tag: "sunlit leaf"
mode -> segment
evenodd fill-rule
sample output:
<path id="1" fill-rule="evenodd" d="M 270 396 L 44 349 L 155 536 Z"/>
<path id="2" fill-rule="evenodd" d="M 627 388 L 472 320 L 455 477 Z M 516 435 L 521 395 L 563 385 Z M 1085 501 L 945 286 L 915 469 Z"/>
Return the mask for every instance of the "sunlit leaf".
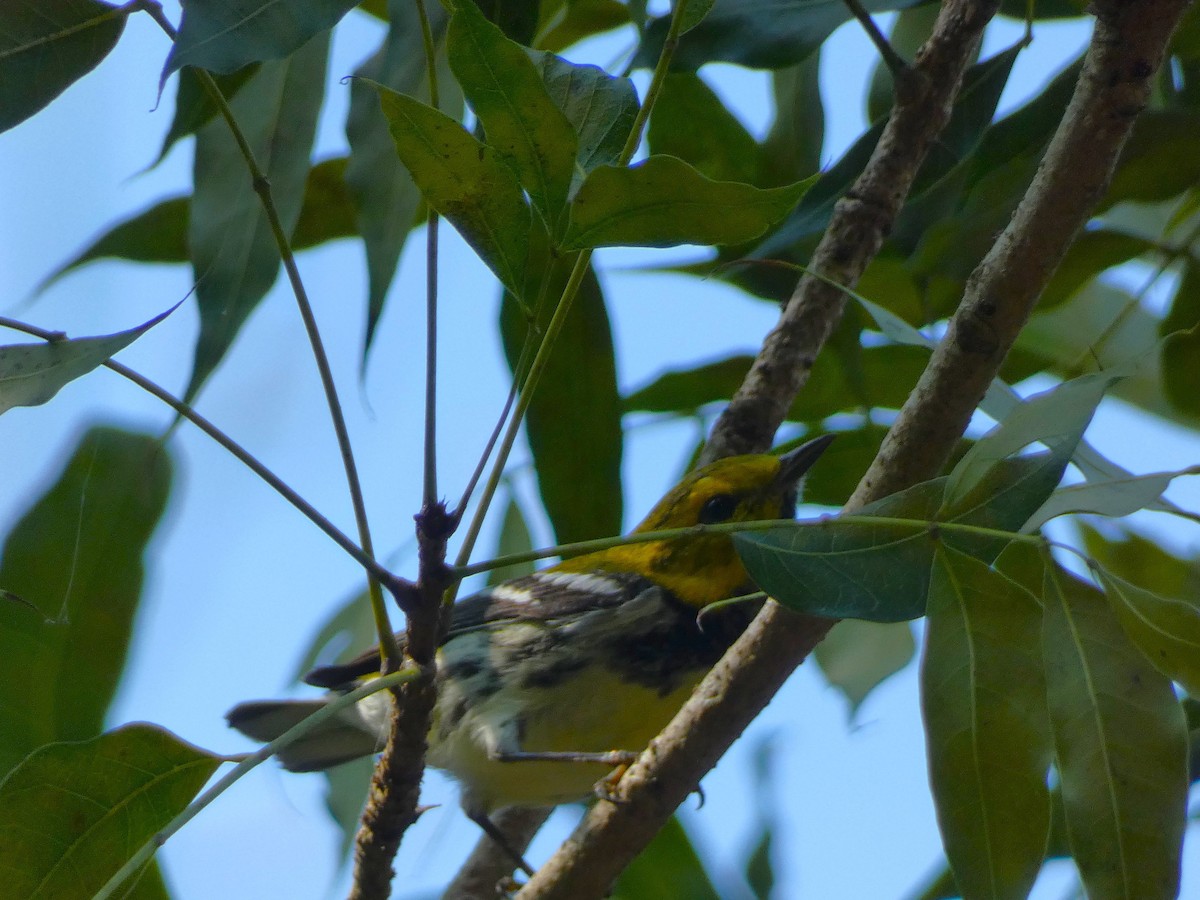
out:
<path id="1" fill-rule="evenodd" d="M 1131 583 L 1101 568 L 1096 568 L 1095 573 L 1106 593 L 1127 635 L 1155 667 L 1172 679 L 1179 682 L 1194 696 L 1200 695 L 1200 607 L 1195 596 L 1167 597 Z"/>
<path id="2" fill-rule="evenodd" d="M 871 692 L 889 677 L 904 668 L 913 658 L 915 647 L 911 626 L 906 622 L 878 623 L 852 619 L 847 619 L 838 623 L 814 651 L 814 657 L 827 681 L 847 699 L 851 718 Z"/>
<path id="3" fill-rule="evenodd" d="M 1089 896 L 1148 900 L 1177 897 L 1188 779 L 1186 724 L 1169 679 L 1157 672 L 1126 636 L 1103 595 L 1062 571 L 1046 570 L 1043 641 L 1046 665 L 1048 698 L 1071 849 Z"/>
<path id="4" fill-rule="evenodd" d="M 542 78 L 523 47 L 506 38 L 499 28 L 489 22 L 470 0 L 457 4 L 448 29 L 447 42 L 449 62 L 465 95 L 483 127 L 488 146 L 509 161 L 551 234 L 558 234 L 565 214 L 568 191 L 572 181 L 578 142 L 572 125 L 548 94 Z"/>
<path id="5" fill-rule="evenodd" d="M 197 132 L 194 172 L 195 190 L 191 205 L 188 235 L 189 250 L 195 274 L 200 326 L 192 375 L 184 396 L 190 401 L 223 359 L 243 325 L 275 281 L 280 266 L 281 254 L 258 197 L 254 191 L 243 156 L 225 121 L 214 119 Z M 267 174 L 283 231 L 289 236 L 294 229 L 302 206 L 312 144 L 324 89 L 329 36 L 311 41 L 286 60 L 264 63 L 230 103 L 249 145 Z"/>
<path id="6" fill-rule="evenodd" d="M 22 598 L 25 603 L 0 602 L 0 706 L 4 711 L 4 727 L 0 729 L 0 775 L 35 748 L 55 741 L 89 739 L 99 733 L 122 671 L 143 581 L 145 548 L 163 512 L 171 480 L 171 462 L 157 439 L 108 428 L 96 428 L 85 434 L 53 486 L 16 521 L 6 537 L 0 562 L 0 588 Z"/>
<path id="7" fill-rule="evenodd" d="M 0 870 L 9 896 L 32 900 L 92 896 L 135 852 L 188 805 L 223 760 L 182 741 L 163 729 L 135 723 L 81 743 L 54 743 L 36 750 L 0 783 Z"/>
<path id="8" fill-rule="evenodd" d="M 571 205 L 571 219 L 564 245 L 571 248 L 610 246 L 644 246 L 665 247 L 688 243 L 712 245 L 744 243 L 759 236 L 794 206 L 810 185 L 813 179 L 786 187 L 761 189 L 743 183 L 712 181 L 681 160 L 665 156 L 654 156 L 632 167 L 599 167 L 588 175 Z"/>
<path id="9" fill-rule="evenodd" d="M 222 74 L 229 74 L 251 63 L 285 58 L 318 35 L 328 31 L 356 4 L 358 0 L 182 0 L 183 15 L 178 34 L 164 67 L 163 80 L 183 66 L 191 66 Z M 328 41 L 327 32 L 321 40 Z"/>
<path id="10" fill-rule="evenodd" d="M 451 222 L 507 289 L 523 294 L 531 213 L 515 175 L 495 151 L 475 139 L 460 124 L 443 113 L 412 98 L 379 86 L 379 96 L 399 156 L 429 204 Z"/>
<path id="11" fill-rule="evenodd" d="M 39 343 L 0 346 L 0 415 L 17 406 L 34 406 L 44 404 L 54 397 L 62 387 L 99 366 L 161 321 L 172 312 L 174 307 L 147 322 L 127 331 L 105 336 L 70 339 L 65 338 Z"/>
<path id="12" fill-rule="evenodd" d="M 1026 898 L 1042 863 L 1050 822 L 1050 805 L 1047 775 L 1053 752 L 1045 696 L 1045 680 L 1039 648 L 1042 612 L 1034 597 L 986 564 L 945 546 L 935 551 L 922 664 L 922 706 L 926 727 L 930 774 L 941 833 L 957 882 L 965 897 Z"/>
<path id="13" fill-rule="evenodd" d="M 0 5 L 0 132 L 9 129 L 45 107 L 74 82 L 96 67 L 112 49 L 122 33 L 129 12 L 94 0 L 11 0 Z"/>

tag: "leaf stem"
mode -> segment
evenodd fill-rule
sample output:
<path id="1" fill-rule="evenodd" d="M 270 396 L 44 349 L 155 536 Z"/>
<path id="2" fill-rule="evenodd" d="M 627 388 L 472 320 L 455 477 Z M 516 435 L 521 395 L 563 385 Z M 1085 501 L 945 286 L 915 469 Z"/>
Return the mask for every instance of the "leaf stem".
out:
<path id="1" fill-rule="evenodd" d="M 94 895 L 94 900 L 105 900 L 113 896 L 122 883 L 133 876 L 150 861 L 161 846 L 195 816 L 246 774 L 279 751 L 315 729 L 318 725 L 335 716 L 367 696 L 411 680 L 417 674 L 415 669 L 407 668 L 375 679 L 352 691 L 332 697 L 325 706 L 285 732 L 279 737 L 244 758 L 230 771 L 189 805 L 167 825 L 152 836 Z"/>
<path id="2" fill-rule="evenodd" d="M 361 484 L 345 419 L 329 362 L 311 304 L 299 273 L 287 233 L 282 224 L 271 193 L 270 184 L 219 86 L 207 71 L 196 68 L 198 79 L 224 118 L 243 157 L 252 180 L 253 189 L 260 199 L 269 227 L 276 243 L 306 331 L 327 402 L 347 481 L 362 552 L 373 561 L 375 556 Z M 385 667 L 398 661 L 398 651 L 378 578 L 372 568 L 367 568 L 368 592 Z M 177 33 L 156 1 L 144 0 L 142 6 L 173 41 Z"/>
<path id="3" fill-rule="evenodd" d="M 436 451 L 436 411 L 438 278 L 439 215 L 433 208 L 429 207 L 427 215 L 426 250 L 426 348 L 423 471 L 423 507 L 429 509 L 438 501 Z M 436 48 L 428 15 L 424 0 L 414 0 L 420 24 L 425 53 L 426 75 L 429 87 L 430 105 L 435 109 L 440 108 L 436 58 Z"/>

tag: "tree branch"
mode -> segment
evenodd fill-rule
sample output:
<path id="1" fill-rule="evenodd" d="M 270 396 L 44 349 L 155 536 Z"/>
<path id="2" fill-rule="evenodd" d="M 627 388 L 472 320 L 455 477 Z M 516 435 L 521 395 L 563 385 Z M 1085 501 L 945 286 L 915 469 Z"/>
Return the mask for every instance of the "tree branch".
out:
<path id="1" fill-rule="evenodd" d="M 494 900 L 497 896 L 497 884 L 513 873 L 514 866 L 511 856 L 485 835 L 479 839 L 474 849 L 442 896 L 442 900 Z M 553 811 L 547 808 L 528 808 L 512 807 L 501 811 L 492 817 L 494 825 L 505 835 L 512 849 L 524 852 L 534 836 Z"/>
<path id="2" fill-rule="evenodd" d="M 1188 0 L 1105 0 L 1096 4 L 1098 19 L 1077 90 L 1038 174 L 1008 228 L 974 274 L 948 332 L 874 463 L 845 509 L 849 511 L 937 472 L 1054 270 L 1105 189 L 1133 122 L 1148 97 L 1150 77 L 1160 65 L 1169 38 Z M 619 803 L 598 802 L 571 837 L 520 893 L 520 898 L 598 898 L 830 628 L 834 621 L 796 615 L 771 602 L 707 677 L 675 719 L 626 774 L 617 787 Z M 968 55 L 996 4 L 949 3 L 943 9 L 932 37 L 918 55 L 914 69 L 926 79 L 897 91 L 897 106 L 866 171 L 838 209 L 812 263 L 817 272 L 853 283 L 882 242 L 932 136 L 911 119 L 929 115 L 944 123 Z M 710 446 L 709 457 L 765 448 L 842 309 L 839 293 L 805 277 L 719 426 Z M 950 83 L 932 75 L 935 70 L 952 76 Z M 921 144 L 906 147 L 905 133 Z"/>

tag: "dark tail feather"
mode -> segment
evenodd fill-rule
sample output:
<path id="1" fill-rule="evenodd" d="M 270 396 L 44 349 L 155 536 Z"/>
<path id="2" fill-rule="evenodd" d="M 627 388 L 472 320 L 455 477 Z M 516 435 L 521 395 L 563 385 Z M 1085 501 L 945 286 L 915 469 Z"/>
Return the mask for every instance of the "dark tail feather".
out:
<path id="1" fill-rule="evenodd" d="M 359 725 L 336 716 L 324 722 L 279 752 L 277 756 L 285 768 L 297 772 L 319 771 L 378 751 L 377 738 Z M 250 738 L 264 742 L 273 740 L 325 706 L 326 699 L 306 701 L 254 701 L 238 704 L 226 714 L 228 724 Z"/>

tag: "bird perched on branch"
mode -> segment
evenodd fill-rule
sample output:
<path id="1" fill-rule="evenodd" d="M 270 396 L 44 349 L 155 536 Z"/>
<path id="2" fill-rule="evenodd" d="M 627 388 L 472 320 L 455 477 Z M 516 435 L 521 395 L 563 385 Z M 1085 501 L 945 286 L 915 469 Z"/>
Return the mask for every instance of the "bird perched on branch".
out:
<path id="1" fill-rule="evenodd" d="M 464 811 L 495 838 L 488 814 L 506 806 L 544 807 L 587 798 L 598 781 L 634 751 L 640 751 L 669 722 L 702 677 L 744 629 L 760 604 L 741 602 L 698 616 L 709 605 L 755 590 L 728 534 L 697 529 L 675 536 L 618 546 L 572 558 L 544 570 L 496 585 L 457 603 L 437 657 L 437 700 L 429 736 L 428 763 L 453 775 L 462 785 Z M 749 455 L 723 459 L 690 473 L 657 504 L 633 534 L 716 524 L 792 518 L 803 476 L 832 440 L 824 435 L 782 456 Z M 282 764 L 293 771 L 315 771 L 380 751 L 388 731 L 391 695 L 385 691 L 367 697 L 278 752 Z M 249 702 L 237 705 L 227 715 L 230 725 L 256 740 L 271 741 L 323 706 L 334 693 L 314 700 Z M 347 663 L 317 668 L 306 676 L 307 683 L 345 693 L 378 675 L 381 657 L 376 647 Z"/>

